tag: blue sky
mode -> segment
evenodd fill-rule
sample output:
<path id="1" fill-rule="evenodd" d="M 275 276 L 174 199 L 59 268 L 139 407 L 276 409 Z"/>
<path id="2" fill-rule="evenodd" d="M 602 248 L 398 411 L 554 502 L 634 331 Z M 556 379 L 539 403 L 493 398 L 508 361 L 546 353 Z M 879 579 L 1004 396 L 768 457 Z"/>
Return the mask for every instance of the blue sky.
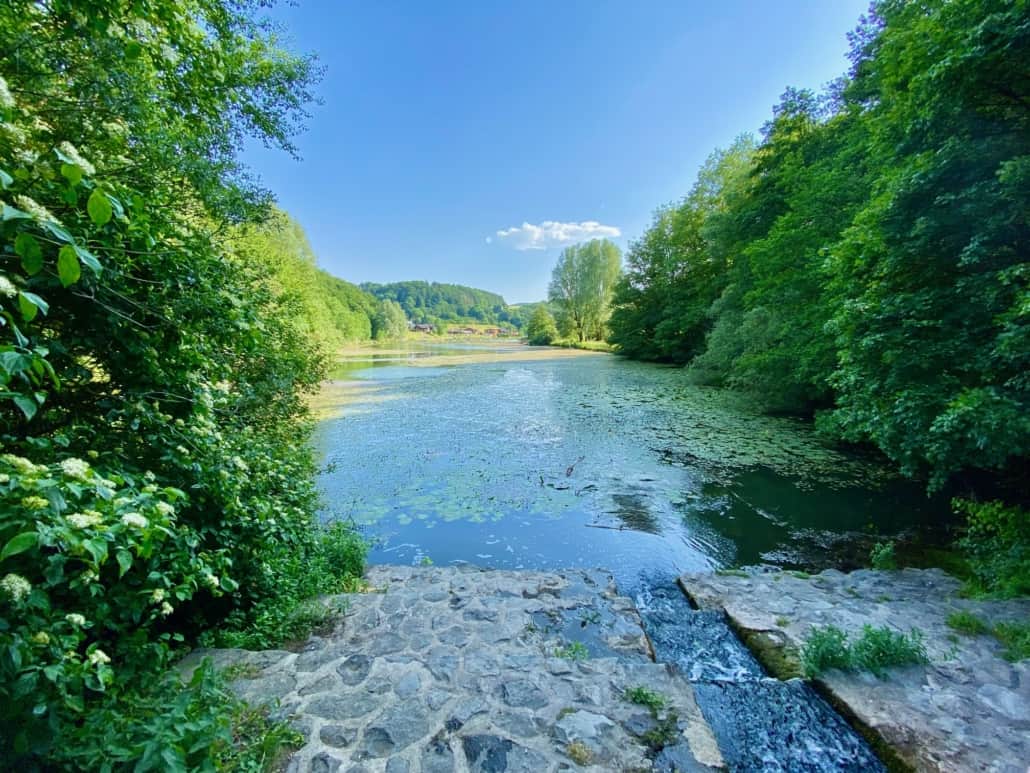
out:
<path id="1" fill-rule="evenodd" d="M 757 132 L 786 86 L 817 88 L 846 71 L 847 34 L 868 6 L 868 0 L 630 1 L 407 2 L 300 0 L 299 5 L 276 10 L 294 50 L 316 53 L 326 70 L 306 133 L 298 140 L 303 161 L 249 146 L 244 158 L 306 231 L 323 268 L 353 282 L 419 279 L 460 283 L 500 292 L 510 302 L 541 300 L 561 244 L 581 236 L 608 235 L 623 247 L 645 229 L 656 206 L 684 196 L 705 156 L 744 131 Z"/>

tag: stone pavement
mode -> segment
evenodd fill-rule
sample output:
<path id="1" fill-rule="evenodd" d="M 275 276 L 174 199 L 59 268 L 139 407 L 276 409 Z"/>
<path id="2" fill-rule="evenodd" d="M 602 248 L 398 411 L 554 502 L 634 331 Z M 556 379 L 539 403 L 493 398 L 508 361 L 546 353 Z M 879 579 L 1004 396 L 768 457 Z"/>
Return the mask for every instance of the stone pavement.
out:
<path id="1" fill-rule="evenodd" d="M 755 573 L 743 577 L 733 574 L 686 574 L 679 583 L 701 609 L 723 609 L 733 627 L 770 669 L 783 677 L 796 670 L 805 636 L 814 626 L 834 625 L 854 636 L 866 623 L 907 632 L 914 627 L 924 634 L 930 665 L 891 669 L 885 681 L 871 675 L 829 671 L 814 683 L 843 714 L 851 716 L 889 760 L 920 771 L 989 771 L 1025 773 L 1030 769 L 1030 660 L 1010 664 L 1001 657 L 1002 646 L 989 635 L 959 636 L 945 624 L 950 613 L 962 610 L 974 613 L 990 626 L 998 622 L 1030 620 L 1030 601 L 976 601 L 959 597 L 960 582 L 938 570 L 905 569 L 898 571 L 861 570 L 846 574 L 831 569 L 810 577 L 787 572 Z"/>
<path id="2" fill-rule="evenodd" d="M 330 635 L 312 637 L 299 651 L 200 650 L 193 653 L 179 666 L 185 670 L 209 656 L 221 667 L 243 664 L 233 688 L 250 703 L 278 702 L 278 716 L 290 717 L 307 742 L 288 762 L 288 772 L 489 773 L 544 773 L 562 770 L 607 771 L 703 771 L 724 766 L 715 739 L 697 707 L 690 683 L 668 666 L 655 663 L 633 601 L 617 594 L 610 576 L 600 571 L 530 572 L 455 568 L 376 566 L 365 575 L 374 592 L 343 595 L 346 612 Z M 639 686 L 661 695 L 666 706 L 654 711 L 626 700 L 626 690 Z"/>

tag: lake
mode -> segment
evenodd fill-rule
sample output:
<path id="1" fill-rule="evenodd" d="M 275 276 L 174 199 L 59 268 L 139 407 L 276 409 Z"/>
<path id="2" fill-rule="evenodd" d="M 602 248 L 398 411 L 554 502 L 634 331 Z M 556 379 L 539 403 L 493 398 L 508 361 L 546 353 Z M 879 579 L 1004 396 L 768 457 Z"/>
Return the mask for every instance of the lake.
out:
<path id="1" fill-rule="evenodd" d="M 881 465 L 823 442 L 805 421 L 761 415 L 731 392 L 689 385 L 681 369 L 627 361 L 611 355 L 498 343 L 428 344 L 357 351 L 344 356 L 316 406 L 323 417 L 315 437 L 325 468 L 318 481 L 325 500 L 324 518 L 355 521 L 375 543 L 368 561 L 409 564 L 467 562 L 498 568 L 605 567 L 626 590 L 640 586 L 641 579 L 738 565 L 765 564 L 811 570 L 830 565 L 858 565 L 876 537 L 929 526 L 947 510 L 944 502 L 927 500 L 918 485 L 892 478 Z"/>

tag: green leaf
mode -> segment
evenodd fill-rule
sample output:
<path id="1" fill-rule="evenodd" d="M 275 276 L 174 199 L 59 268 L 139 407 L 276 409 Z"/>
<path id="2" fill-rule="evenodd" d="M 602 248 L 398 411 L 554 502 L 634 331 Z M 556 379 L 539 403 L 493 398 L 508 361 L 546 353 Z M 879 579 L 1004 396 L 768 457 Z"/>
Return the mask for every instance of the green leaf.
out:
<path id="1" fill-rule="evenodd" d="M 25 212 L 4 203 L 0 209 L 0 220 L 5 222 L 9 220 L 20 219 L 32 219 L 32 216 Z"/>
<path id="2" fill-rule="evenodd" d="M 74 247 L 77 255 L 78 255 L 82 262 L 92 269 L 94 273 L 99 275 L 102 270 L 102 266 L 97 258 L 87 249 L 76 244 Z"/>
<path id="3" fill-rule="evenodd" d="M 7 172 L 0 168 L 0 187 L 5 189 L 9 187 L 14 181 L 13 177 L 10 176 Z"/>
<path id="4" fill-rule="evenodd" d="M 52 221 L 48 221 L 42 224 L 44 228 L 52 234 L 56 238 L 66 243 L 73 243 L 74 240 L 70 233 L 57 223 Z"/>
<path id="5" fill-rule="evenodd" d="M 125 575 L 132 565 L 132 557 L 128 550 L 119 549 L 116 554 L 116 559 L 119 566 L 119 578 Z"/>
<path id="6" fill-rule="evenodd" d="M 23 319 L 28 322 L 35 318 L 39 310 L 38 306 L 23 292 L 19 292 L 18 297 L 19 308 L 21 312 Z"/>
<path id="7" fill-rule="evenodd" d="M 20 533 L 7 542 L 0 554 L 0 561 L 29 550 L 38 544 L 38 536 L 35 531 Z"/>
<path id="8" fill-rule="evenodd" d="M 27 420 L 31 420 L 38 410 L 38 404 L 32 399 L 24 395 L 19 394 L 13 398 L 13 401 L 22 412 Z"/>
<path id="9" fill-rule="evenodd" d="M 78 281 L 81 275 L 81 268 L 78 255 L 75 248 L 70 245 L 65 245 L 59 250 L 58 263 L 58 272 L 61 283 L 66 287 Z"/>
<path id="10" fill-rule="evenodd" d="M 21 233 L 16 237 L 14 246 L 16 254 L 20 255 L 23 269 L 31 276 L 39 272 L 43 266 L 43 262 L 42 251 L 39 243 L 34 236 L 28 233 Z"/>
<path id="11" fill-rule="evenodd" d="M 99 226 L 104 225 L 111 220 L 113 212 L 111 204 L 106 195 L 97 188 L 90 196 L 87 203 L 87 212 L 94 223 Z"/>
<path id="12" fill-rule="evenodd" d="M 83 171 L 76 165 L 62 162 L 61 171 L 62 176 L 66 178 L 72 186 L 78 185 L 81 181 L 83 177 Z"/>
<path id="13" fill-rule="evenodd" d="M 35 293 L 24 291 L 19 292 L 19 302 L 21 303 L 22 299 L 31 304 L 45 315 L 49 312 L 49 303 Z"/>

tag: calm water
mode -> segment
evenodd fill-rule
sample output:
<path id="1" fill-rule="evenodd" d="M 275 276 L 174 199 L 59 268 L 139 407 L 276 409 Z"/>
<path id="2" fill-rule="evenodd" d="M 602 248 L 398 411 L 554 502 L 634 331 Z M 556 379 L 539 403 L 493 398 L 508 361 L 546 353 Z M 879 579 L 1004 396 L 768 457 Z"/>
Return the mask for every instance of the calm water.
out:
<path id="1" fill-rule="evenodd" d="M 856 533 L 889 534 L 930 521 L 939 511 L 915 486 L 885 479 L 883 470 L 823 445 L 802 422 L 757 415 L 729 394 L 687 385 L 681 371 L 597 354 L 528 361 L 525 347 L 502 343 L 481 347 L 471 344 L 357 355 L 341 363 L 335 388 L 342 415 L 322 421 L 316 438 L 328 469 L 320 478 L 329 518 L 354 519 L 376 542 L 369 561 L 402 563 L 466 561 L 489 567 L 520 568 L 602 566 L 613 571 L 622 588 L 635 588 L 641 578 L 760 562 L 807 569 L 844 560 Z"/>

